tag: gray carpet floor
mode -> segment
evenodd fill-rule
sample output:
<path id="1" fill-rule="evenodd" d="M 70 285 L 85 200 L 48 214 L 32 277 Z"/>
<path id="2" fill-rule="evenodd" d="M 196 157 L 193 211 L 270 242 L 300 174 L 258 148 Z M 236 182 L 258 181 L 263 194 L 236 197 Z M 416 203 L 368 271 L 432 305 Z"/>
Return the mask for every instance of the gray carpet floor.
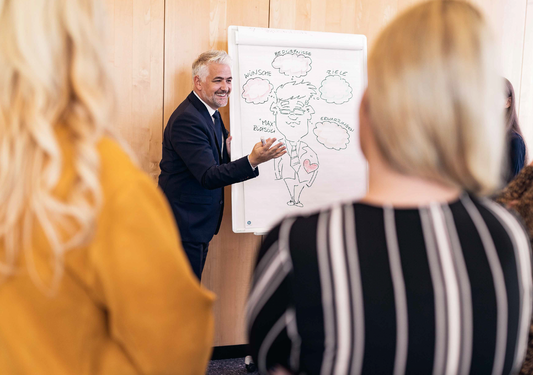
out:
<path id="1" fill-rule="evenodd" d="M 210 361 L 207 371 L 206 375 L 255 375 L 259 374 L 258 372 L 248 373 L 245 366 L 244 358 L 236 358 L 234 359 L 214 360 Z"/>

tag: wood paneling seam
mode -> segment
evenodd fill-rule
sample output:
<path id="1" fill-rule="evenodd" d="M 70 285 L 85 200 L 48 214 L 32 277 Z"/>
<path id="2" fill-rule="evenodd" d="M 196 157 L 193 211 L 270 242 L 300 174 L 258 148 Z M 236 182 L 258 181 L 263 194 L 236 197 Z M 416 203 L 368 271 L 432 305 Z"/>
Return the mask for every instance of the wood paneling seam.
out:
<path id="1" fill-rule="evenodd" d="M 268 23 L 267 27 L 269 28 L 271 27 L 270 22 L 271 24 L 271 1 L 273 0 L 269 0 L 268 7 Z"/>

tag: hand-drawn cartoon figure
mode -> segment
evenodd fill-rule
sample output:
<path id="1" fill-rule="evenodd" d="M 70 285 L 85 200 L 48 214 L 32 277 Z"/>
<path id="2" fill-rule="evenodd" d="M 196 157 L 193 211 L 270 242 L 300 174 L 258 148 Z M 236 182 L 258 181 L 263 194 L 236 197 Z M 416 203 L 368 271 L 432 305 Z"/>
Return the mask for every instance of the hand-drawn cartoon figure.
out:
<path id="1" fill-rule="evenodd" d="M 276 101 L 272 104 L 270 109 L 275 116 L 276 129 L 286 138 L 279 141 L 286 143 L 287 153 L 281 157 L 274 160 L 275 175 L 277 179 L 283 179 L 290 194 L 289 206 L 304 207 L 300 200 L 300 196 L 305 186 L 310 187 L 316 178 L 319 166 L 317 154 L 301 139 L 309 133 L 310 120 L 315 111 L 309 104 L 310 99 L 316 94 L 316 87 L 308 82 L 298 82 L 290 81 L 278 87 L 275 93 Z"/>

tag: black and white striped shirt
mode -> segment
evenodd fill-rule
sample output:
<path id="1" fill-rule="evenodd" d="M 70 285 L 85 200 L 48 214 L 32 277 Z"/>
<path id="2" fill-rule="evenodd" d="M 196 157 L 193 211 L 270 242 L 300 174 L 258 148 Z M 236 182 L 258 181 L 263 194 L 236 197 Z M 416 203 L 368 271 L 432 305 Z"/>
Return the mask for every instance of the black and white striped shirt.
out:
<path id="1" fill-rule="evenodd" d="M 506 374 L 518 371 L 525 355 L 532 307 L 532 280 L 530 246 L 526 233 L 516 218 L 500 205 L 463 194 L 458 200 L 448 204 L 436 203 L 414 209 L 401 209 L 357 203 L 334 207 L 313 215 L 287 218 L 271 231 L 260 249 L 247 308 L 248 330 L 252 353 L 262 374 L 271 366 L 279 364 L 300 374 Z"/>

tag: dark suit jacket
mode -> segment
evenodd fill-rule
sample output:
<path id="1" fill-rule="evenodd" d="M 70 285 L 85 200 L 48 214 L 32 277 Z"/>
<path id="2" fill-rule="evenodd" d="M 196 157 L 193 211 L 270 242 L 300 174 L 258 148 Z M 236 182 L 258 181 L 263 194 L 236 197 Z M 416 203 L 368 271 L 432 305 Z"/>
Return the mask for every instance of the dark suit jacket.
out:
<path id="1" fill-rule="evenodd" d="M 255 177 L 259 174 L 258 169 L 252 169 L 246 156 L 230 163 L 225 146 L 222 158 L 220 156 L 220 147 L 221 141 L 216 139 L 213 121 L 205 105 L 191 92 L 187 98 L 179 105 L 170 118 L 164 132 L 162 159 L 160 164 L 161 172 L 159 179 L 159 184 L 167 197 L 173 211 L 183 241 L 208 243 L 218 231 L 222 217 L 224 201 L 223 187 L 228 185 Z M 228 132 L 223 125 L 224 143 L 228 135 Z"/>

